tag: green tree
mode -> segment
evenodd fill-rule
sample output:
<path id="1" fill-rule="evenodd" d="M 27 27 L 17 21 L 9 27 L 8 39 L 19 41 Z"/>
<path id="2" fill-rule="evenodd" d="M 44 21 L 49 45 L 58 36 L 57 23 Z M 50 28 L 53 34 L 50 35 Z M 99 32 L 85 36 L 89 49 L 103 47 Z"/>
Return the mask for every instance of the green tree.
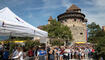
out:
<path id="1" fill-rule="evenodd" d="M 88 40 L 88 42 L 95 43 L 97 43 L 97 38 L 101 36 L 101 34 L 98 35 L 98 33 L 102 31 L 102 30 L 99 25 L 98 25 L 94 22 L 92 22 L 92 23 L 88 25 L 89 34 L 88 32 L 89 35 Z"/>
<path id="2" fill-rule="evenodd" d="M 32 37 L 11 37 L 8 39 L 12 40 L 10 39 L 15 40 L 32 40 L 34 38 Z"/>
<path id="3" fill-rule="evenodd" d="M 60 46 L 64 45 L 64 42 L 61 41 L 63 40 L 55 39 L 51 41 L 51 44 L 54 46 Z"/>
<path id="4" fill-rule="evenodd" d="M 100 27 L 100 26 L 93 22 L 94 23 L 92 23 L 88 25 L 89 33 L 89 39 L 88 37 L 89 42 L 96 44 L 95 45 L 95 52 L 96 50 L 94 57 L 99 60 L 100 60 L 100 57 L 103 57 L 104 59 L 105 60 L 105 31 L 103 31 Z"/>
<path id="5" fill-rule="evenodd" d="M 34 41 L 29 41 L 31 40 L 25 42 L 25 47 L 27 50 L 31 47 L 38 46 L 40 45 L 40 42 L 38 40 Z"/>
<path id="6" fill-rule="evenodd" d="M 42 29 L 48 32 L 49 39 L 50 38 L 52 38 L 61 39 L 65 41 L 72 41 L 72 35 L 69 27 L 65 26 L 66 25 L 60 24 L 62 23 L 55 20 L 52 20 L 50 23 L 50 24 L 43 26 L 43 28 Z"/>
<path id="7" fill-rule="evenodd" d="M 96 52 L 97 56 L 97 59 L 99 60 L 101 56 L 102 58 L 103 56 L 104 60 L 105 60 L 105 34 L 104 37 L 100 37 L 98 42 L 96 46 L 95 47 Z M 96 56 L 96 55 L 95 54 L 95 56 Z"/>

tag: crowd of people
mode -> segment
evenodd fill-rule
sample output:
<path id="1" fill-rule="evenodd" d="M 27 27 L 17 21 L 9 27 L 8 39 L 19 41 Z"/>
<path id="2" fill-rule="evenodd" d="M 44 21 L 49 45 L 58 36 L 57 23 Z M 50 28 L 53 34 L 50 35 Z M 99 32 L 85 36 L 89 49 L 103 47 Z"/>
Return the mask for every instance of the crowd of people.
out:
<path id="1" fill-rule="evenodd" d="M 30 47 L 27 51 L 24 47 L 14 47 L 13 51 L 12 52 L 12 53 L 9 52 L 9 48 L 3 48 L 2 44 L 1 46 L 0 44 L 0 60 L 65 60 L 76 59 L 80 59 L 80 60 L 92 58 L 92 54 L 93 55 L 95 51 L 92 46 L 86 45 L 81 45 L 83 46 L 79 45 L 65 46 L 59 46 L 61 47 L 55 46 L 47 46 L 46 48 L 41 46 Z"/>

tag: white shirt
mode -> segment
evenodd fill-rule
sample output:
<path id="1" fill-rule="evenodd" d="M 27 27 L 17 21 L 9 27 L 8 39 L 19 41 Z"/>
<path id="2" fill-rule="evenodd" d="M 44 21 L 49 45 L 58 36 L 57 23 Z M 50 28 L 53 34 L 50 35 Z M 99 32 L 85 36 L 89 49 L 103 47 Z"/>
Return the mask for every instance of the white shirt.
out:
<path id="1" fill-rule="evenodd" d="M 70 53 L 71 52 L 70 49 L 65 49 L 65 52 Z"/>
<path id="2" fill-rule="evenodd" d="M 64 52 L 67 52 L 63 54 L 67 56 L 68 56 L 68 53 L 70 53 L 70 49 L 65 49 Z"/>
<path id="3" fill-rule="evenodd" d="M 18 55 L 18 51 L 16 49 L 13 53 L 13 57 L 17 55 Z"/>
<path id="4" fill-rule="evenodd" d="M 20 51 L 17 56 L 14 56 L 13 59 L 21 60 L 25 60 L 23 58 L 23 53 L 24 52 Z"/>

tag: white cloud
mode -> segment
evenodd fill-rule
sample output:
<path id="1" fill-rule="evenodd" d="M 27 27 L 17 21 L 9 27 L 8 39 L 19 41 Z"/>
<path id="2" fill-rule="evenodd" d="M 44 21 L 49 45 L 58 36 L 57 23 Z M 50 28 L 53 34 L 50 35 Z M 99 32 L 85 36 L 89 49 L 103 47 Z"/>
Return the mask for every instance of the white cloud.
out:
<path id="1" fill-rule="evenodd" d="M 105 23 L 105 0 L 93 0 L 91 1 L 85 1 L 84 3 L 88 5 L 91 5 L 91 7 L 85 7 L 84 6 L 83 11 L 86 15 L 89 22 L 90 23 L 91 22 L 95 22 L 100 25 L 102 26 L 105 25 L 104 21 Z"/>
<path id="2" fill-rule="evenodd" d="M 105 7 L 105 0 L 92 0 L 95 6 L 100 7 Z"/>
<path id="3" fill-rule="evenodd" d="M 28 10 L 43 10 L 52 9 L 56 9 L 60 7 L 62 7 L 62 5 L 58 3 L 61 3 L 59 1 L 61 0 L 42 0 L 43 4 L 42 2 L 43 6 L 37 7 L 30 7 L 25 9 Z"/>

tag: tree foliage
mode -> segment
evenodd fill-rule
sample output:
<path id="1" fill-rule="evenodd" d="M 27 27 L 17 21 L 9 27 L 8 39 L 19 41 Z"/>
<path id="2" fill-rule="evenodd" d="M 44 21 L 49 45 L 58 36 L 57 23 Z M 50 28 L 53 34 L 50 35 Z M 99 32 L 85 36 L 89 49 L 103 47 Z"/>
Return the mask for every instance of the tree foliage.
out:
<path id="1" fill-rule="evenodd" d="M 12 40 L 10 39 L 15 40 L 32 40 L 34 38 L 32 37 L 10 37 L 9 40 Z"/>
<path id="2" fill-rule="evenodd" d="M 55 38 L 60 39 L 67 40 L 71 41 L 72 40 L 72 36 L 71 33 L 70 28 L 66 26 L 55 20 L 52 20 L 50 23 L 50 24 L 43 26 L 43 30 L 47 31 L 48 32 L 48 36 L 51 38 Z"/>
<path id="3" fill-rule="evenodd" d="M 97 50 L 101 53 L 98 54 L 104 53 L 105 55 L 105 52 L 102 51 L 105 51 L 105 35 L 103 38 L 102 36 L 97 44 Z M 104 46 L 104 47 L 103 48 L 103 46 Z M 102 52 L 100 52 L 100 51 L 101 51 Z"/>
<path id="4" fill-rule="evenodd" d="M 37 39 L 36 41 L 29 41 L 25 42 L 25 48 L 28 49 L 31 47 L 38 46 L 40 45 L 40 43 Z"/>
<path id="5" fill-rule="evenodd" d="M 97 54 L 97 59 L 100 59 L 100 57 L 103 57 L 104 59 L 105 60 L 105 34 L 104 37 L 100 37 L 96 46 L 95 47 L 96 53 L 95 57 Z M 104 33 L 105 33 L 105 32 L 104 31 Z"/>
<path id="6" fill-rule="evenodd" d="M 54 46 L 63 46 L 64 44 L 65 43 L 61 41 L 63 40 L 56 39 L 52 41 L 51 40 L 51 44 Z"/>
<path id="7" fill-rule="evenodd" d="M 102 30 L 99 25 L 98 25 L 94 22 L 92 22 L 92 23 L 88 25 L 88 29 L 89 33 L 87 34 L 89 34 L 88 41 L 92 43 L 97 43 L 97 39 L 101 36 L 101 34 L 97 34 L 102 31 Z"/>
<path id="8" fill-rule="evenodd" d="M 89 33 L 89 39 L 88 37 L 89 42 L 94 43 L 95 44 L 95 48 L 96 52 L 95 57 L 99 60 L 100 57 L 103 57 L 105 60 L 105 31 L 103 31 L 100 27 L 100 26 L 93 22 L 94 23 L 92 23 L 88 25 Z"/>

